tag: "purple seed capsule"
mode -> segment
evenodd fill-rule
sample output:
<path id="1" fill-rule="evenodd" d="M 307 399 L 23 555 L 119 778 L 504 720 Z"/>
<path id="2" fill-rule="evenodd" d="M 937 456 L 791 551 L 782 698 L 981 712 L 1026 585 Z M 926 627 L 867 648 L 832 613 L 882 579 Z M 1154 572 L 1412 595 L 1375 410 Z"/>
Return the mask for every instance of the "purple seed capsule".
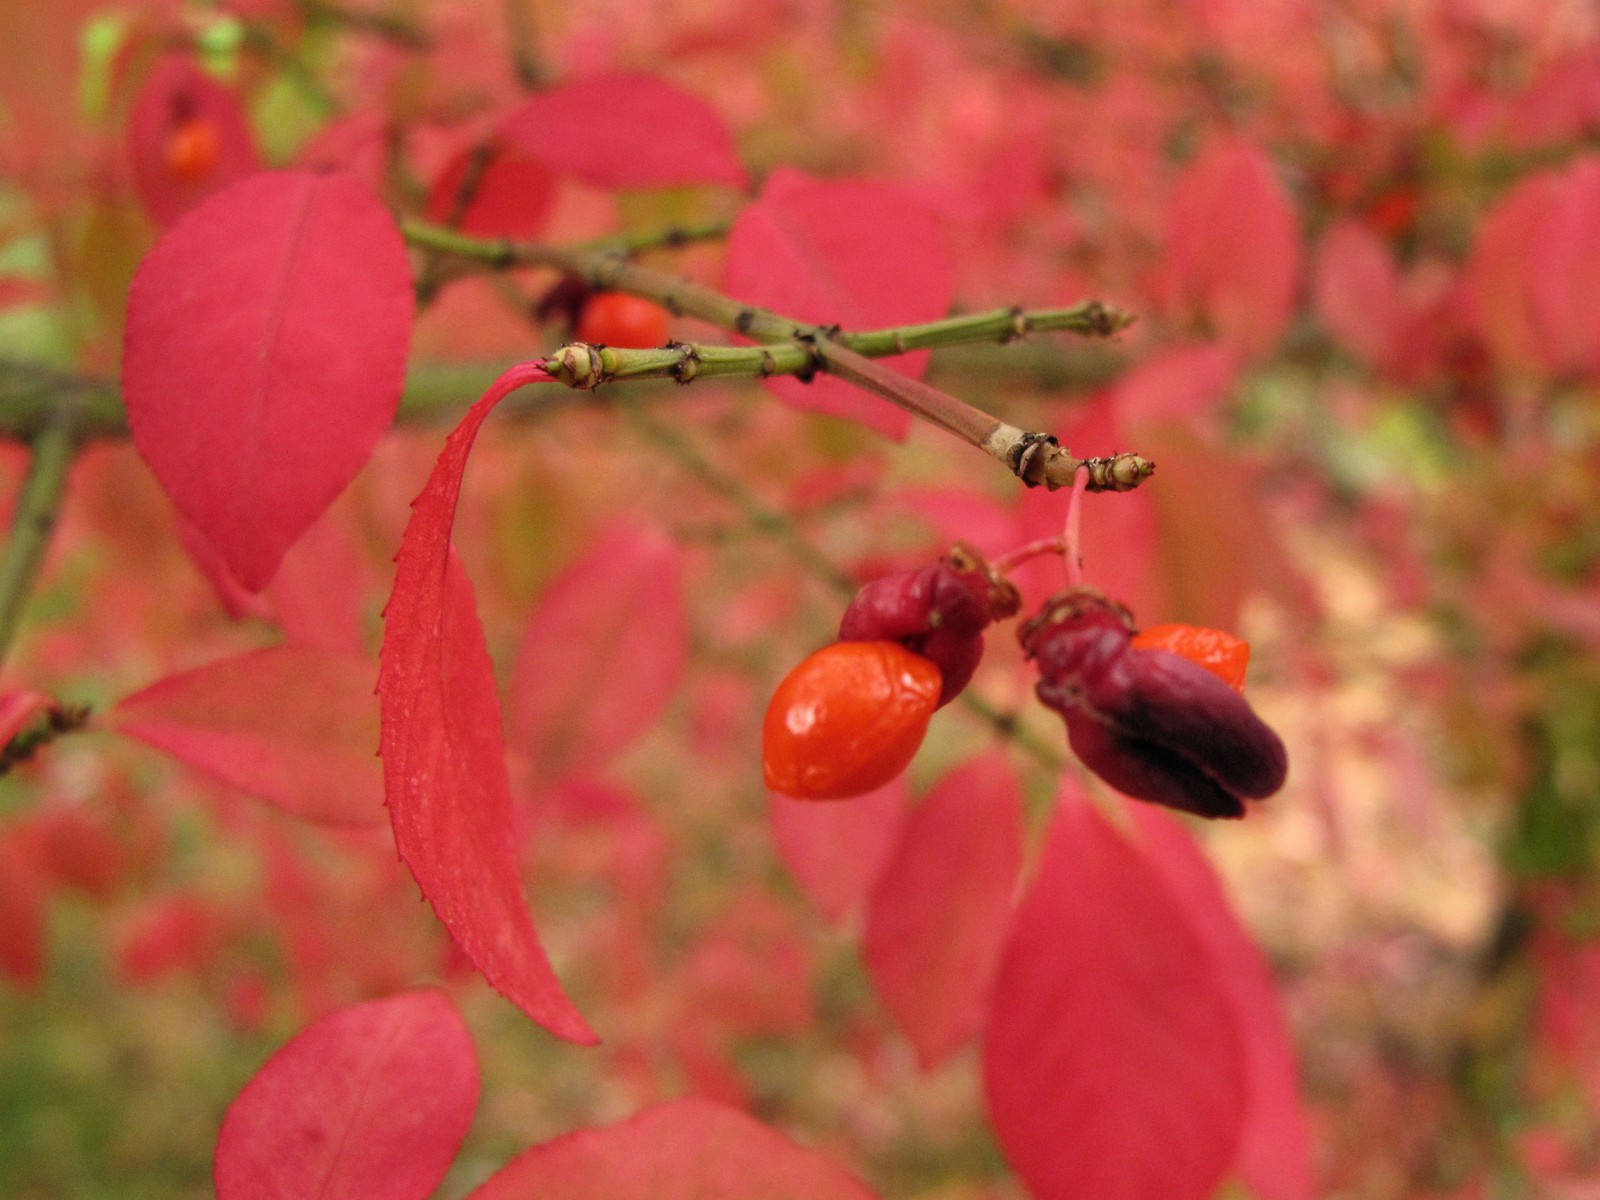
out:
<path id="1" fill-rule="evenodd" d="M 959 543 L 940 560 L 917 569 L 875 579 L 861 588 L 842 616 L 838 634 L 839 641 L 894 640 L 935 663 L 941 669 L 943 687 L 938 705 L 947 704 L 967 686 L 982 656 L 984 629 L 993 621 L 1014 616 L 1020 605 L 1020 595 L 1008 580 L 994 572 L 984 558 L 970 547 Z"/>
<path id="2" fill-rule="evenodd" d="M 1268 797 L 1282 786 L 1288 769 L 1284 744 L 1237 692 L 1211 672 L 1176 653 L 1130 646 L 1135 624 L 1126 608 L 1089 589 L 1070 589 L 1052 598 L 1018 633 L 1023 649 L 1038 665 L 1042 679 L 1035 690 L 1043 703 L 1063 715 L 1073 751 L 1099 777 L 1130 796 L 1208 817 L 1238 817 L 1244 814 L 1244 800 Z"/>

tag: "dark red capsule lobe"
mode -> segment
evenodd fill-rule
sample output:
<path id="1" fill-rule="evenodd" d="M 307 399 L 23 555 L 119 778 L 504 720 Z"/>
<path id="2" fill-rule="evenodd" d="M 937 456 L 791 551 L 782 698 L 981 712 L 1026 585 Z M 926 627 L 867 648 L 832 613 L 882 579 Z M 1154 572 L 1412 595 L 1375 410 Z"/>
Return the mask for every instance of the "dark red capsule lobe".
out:
<path id="1" fill-rule="evenodd" d="M 936 563 L 870 581 L 859 591 L 842 616 L 838 634 L 839 641 L 893 640 L 938 665 L 944 681 L 939 703 L 943 707 L 967 686 L 982 656 L 984 630 L 991 622 L 1013 616 L 1020 605 L 1020 596 L 1010 582 L 995 572 L 977 551 L 960 543 Z"/>
<path id="2" fill-rule="evenodd" d="M 1095 774 L 1130 796 L 1209 817 L 1237 817 L 1244 813 L 1244 800 L 1264 798 L 1281 788 L 1288 768 L 1284 744 L 1234 689 L 1210 671 L 1175 652 L 1133 647 L 1134 625 L 1126 608 L 1088 589 L 1072 589 L 1056 596 L 1018 632 L 1025 651 L 1037 663 L 1042 678 L 1036 689 L 1041 701 L 1064 716 L 1073 750 Z"/>

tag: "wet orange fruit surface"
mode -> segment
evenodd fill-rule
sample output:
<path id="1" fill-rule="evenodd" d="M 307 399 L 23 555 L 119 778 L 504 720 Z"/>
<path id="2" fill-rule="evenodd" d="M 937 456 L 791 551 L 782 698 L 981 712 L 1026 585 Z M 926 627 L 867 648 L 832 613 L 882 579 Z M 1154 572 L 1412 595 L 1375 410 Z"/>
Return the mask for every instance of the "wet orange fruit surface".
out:
<path id="1" fill-rule="evenodd" d="M 1180 623 L 1156 625 L 1133 636 L 1131 644 L 1134 648 L 1163 650 L 1178 654 L 1205 668 L 1242 693 L 1250 654 L 1249 643 L 1225 631 Z"/>
<path id="2" fill-rule="evenodd" d="M 937 665 L 892 641 L 836 642 L 805 658 L 778 686 L 767 709 L 763 729 L 763 768 L 768 788 L 796 799 L 827 800 L 858 796 L 889 782 L 906 768 L 920 746 L 941 693 L 942 677 Z"/>

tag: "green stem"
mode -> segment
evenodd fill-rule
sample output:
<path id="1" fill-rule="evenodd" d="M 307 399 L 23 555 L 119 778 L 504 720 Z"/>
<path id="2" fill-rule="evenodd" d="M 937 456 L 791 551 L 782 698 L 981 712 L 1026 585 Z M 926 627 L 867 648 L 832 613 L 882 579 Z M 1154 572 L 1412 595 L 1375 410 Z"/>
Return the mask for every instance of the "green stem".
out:
<path id="1" fill-rule="evenodd" d="M 581 251 L 611 255 L 621 254 L 626 255 L 657 249 L 675 249 L 699 242 L 717 240 L 726 236 L 733 225 L 730 218 L 712 218 L 703 221 L 669 225 L 661 228 L 630 231 L 577 244 L 574 248 Z"/>
<path id="2" fill-rule="evenodd" d="M 683 385 L 700 378 L 789 374 L 805 377 L 821 368 L 878 395 L 992 455 L 1030 485 L 1043 484 L 1052 489 L 1071 486 L 1080 467 L 1087 470 L 1090 491 L 1128 491 L 1140 484 L 1154 472 L 1154 463 L 1132 453 L 1080 460 L 1047 435 L 1024 431 L 935 388 L 874 361 L 850 348 L 848 335 L 833 337 L 803 334 L 787 342 L 741 347 L 677 343 L 655 350 L 624 349 L 575 343 L 562 347 L 547 358 L 544 365 L 555 378 L 569 386 L 590 391 L 614 379 L 672 378 Z M 943 321 L 932 336 L 923 332 L 935 326 L 912 326 L 857 335 L 861 343 L 884 354 L 896 353 L 911 340 L 960 337 L 959 321 Z M 970 328 L 992 336 L 993 313 L 972 319 Z M 1049 316 L 1078 310 L 1057 310 Z"/>
<path id="3" fill-rule="evenodd" d="M 880 330 L 834 333 L 829 340 L 836 346 L 865 358 L 883 357 L 920 349 L 947 348 L 987 342 L 1007 343 L 1022 335 L 1018 331 L 1067 331 L 1093 335 L 1118 326 L 1121 317 L 1093 300 L 1067 308 L 1028 311 L 1014 308 Z M 614 380 L 669 378 L 682 382 L 700 378 L 801 373 L 818 367 L 827 354 L 806 342 L 789 340 L 754 346 L 725 346 L 679 343 L 660 349 L 599 348 L 599 375 L 585 374 L 576 386 L 591 387 Z M 836 354 L 832 363 L 821 363 L 844 377 L 851 360 Z M 994 418 L 981 414 L 986 429 L 994 424 Z"/>
<path id="4" fill-rule="evenodd" d="M 8 540 L 0 554 L 0 662 L 7 654 L 18 630 L 21 616 L 45 556 L 64 495 L 69 469 L 78 443 L 68 421 L 43 428 L 33 439 L 31 458 L 17 503 Z"/>
<path id="5" fill-rule="evenodd" d="M 73 413 L 75 434 L 82 440 L 119 439 L 128 437 L 127 417 L 115 381 L 73 374 L 32 363 L 0 358 L 0 439 L 31 441 L 64 411 Z M 397 417 L 399 422 L 423 424 L 459 419 L 467 398 L 481 393 L 511 364 L 506 362 L 424 363 L 409 370 Z M 515 395 L 502 405 L 502 412 L 551 413 L 577 407 L 592 407 L 600 403 L 588 393 L 544 389 L 534 398 Z"/>
<path id="6" fill-rule="evenodd" d="M 701 375 L 833 373 L 931 422 L 999 460 L 1029 486 L 1069 487 L 1080 465 L 1089 469 L 1092 490 L 1125 491 L 1137 486 L 1155 469 L 1152 463 L 1129 453 L 1102 459 L 1078 460 L 1046 434 L 1022 430 L 933 387 L 872 362 L 867 354 L 889 355 L 910 349 L 1023 336 L 1032 329 L 1053 326 L 1106 336 L 1126 326 L 1132 318 L 1093 302 L 1036 316 L 1013 309 L 912 327 L 851 334 L 806 323 L 737 300 L 671 273 L 633 263 L 621 255 L 587 249 L 474 238 L 424 222 L 404 221 L 401 233 L 414 245 L 500 270 L 519 265 L 552 268 L 579 278 L 595 291 L 618 290 L 653 300 L 674 314 L 695 317 L 767 345 L 748 350 L 680 345 L 659 351 L 619 351 L 579 344 L 562 348 L 546 361 L 547 370 L 570 386 L 591 389 L 614 377 L 628 354 L 653 356 L 633 359 L 640 376 L 667 375 L 684 384 Z"/>

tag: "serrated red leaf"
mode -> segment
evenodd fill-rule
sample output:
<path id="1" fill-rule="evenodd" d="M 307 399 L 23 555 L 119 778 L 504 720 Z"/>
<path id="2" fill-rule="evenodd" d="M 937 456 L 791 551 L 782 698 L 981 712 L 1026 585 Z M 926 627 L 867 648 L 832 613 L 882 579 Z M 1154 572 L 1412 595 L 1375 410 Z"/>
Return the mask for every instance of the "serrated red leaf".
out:
<path id="1" fill-rule="evenodd" d="M 797 800 L 769 792 L 769 812 L 776 851 L 802 892 L 808 897 L 826 921 L 837 923 L 866 898 L 888 861 L 905 819 L 908 799 L 904 775 L 874 791 L 840 804 Z"/>
<path id="2" fill-rule="evenodd" d="M 527 98 L 504 117 L 499 128 L 503 140 L 556 171 L 595 187 L 607 189 L 670 187 L 704 184 L 743 188 L 747 178 L 724 120 L 707 102 L 658 77 L 641 73 L 609 72 L 574 81 Z"/>
<path id="3" fill-rule="evenodd" d="M 392 419 L 400 396 L 414 305 L 406 249 L 391 218 L 377 198 L 349 175 L 273 172 L 254 175 L 206 199 L 163 236 L 140 265 L 130 293 L 122 385 L 135 446 L 179 509 L 215 547 L 240 584 L 257 591 L 270 580 L 289 545 L 323 512 L 364 463 Z"/>
<path id="4" fill-rule="evenodd" d="M 741 1111 L 701 1099 L 680 1099 L 655 1106 L 622 1123 L 577 1131 L 535 1147 L 512 1161 L 470 1195 L 469 1200 L 519 1200 L 536 1195 L 544 1200 L 795 1200 L 872 1200 L 872 1193 L 826 1156 L 797 1145 Z"/>
<path id="5" fill-rule="evenodd" d="M 207 75 L 187 55 L 169 54 L 157 62 L 141 86 L 129 115 L 128 144 L 134 187 L 142 203 L 158 225 L 166 228 L 210 194 L 262 168 L 261 161 L 239 96 Z M 172 163 L 173 139 L 181 136 L 186 121 L 195 123 L 207 136 L 203 162 L 186 167 Z"/>
<path id="6" fill-rule="evenodd" d="M 947 316 L 954 292 L 953 271 L 937 219 L 903 189 L 867 180 L 817 180 L 785 167 L 770 175 L 760 198 L 740 212 L 729 235 L 724 288 L 732 296 L 810 323 L 862 330 L 931 321 Z M 888 438 L 903 439 L 910 427 L 911 416 L 888 402 L 824 374 L 807 385 L 792 377 L 768 379 L 764 384 L 781 399 L 799 409 L 856 419 Z M 920 377 L 929 356 L 925 350 L 883 360 L 908 375 Z"/>
<path id="7" fill-rule="evenodd" d="M 445 993 L 428 989 L 348 1007 L 314 1023 L 278 1050 L 235 1098 L 223 1122 L 216 1149 L 215 1182 L 218 1200 L 424 1200 L 443 1178 L 470 1126 L 479 1093 L 478 1068 L 470 1033 Z"/>
<path id="8" fill-rule="evenodd" d="M 450 539 L 467 457 L 484 420 L 503 397 L 518 387 L 550 378 L 534 364 L 523 364 L 504 373 L 450 435 L 425 487 L 416 499 L 396 560 L 396 580 L 386 611 L 379 683 L 382 758 L 387 802 L 399 852 L 460 949 L 498 990 L 551 1033 L 587 1045 L 597 1040 L 556 980 L 523 900 L 513 836 L 514 821 L 496 682 L 469 580 L 451 548 Z"/>
<path id="9" fill-rule="evenodd" d="M 510 744 L 529 757 L 533 770 L 545 779 L 554 779 L 573 766 L 596 769 L 626 748 L 655 722 L 676 692 L 688 659 L 688 619 L 684 610 L 681 553 L 670 538 L 641 526 L 618 525 L 598 535 L 588 550 L 550 584 L 529 618 L 511 679 Z"/>
<path id="10" fill-rule="evenodd" d="M 1051 828 L 1036 879 L 1019 907 L 999 968 L 983 1042 L 984 1085 L 993 1127 L 1007 1157 L 1038 1200 L 1209 1200 L 1237 1155 L 1245 1101 L 1243 1053 L 1234 1013 L 1208 954 L 1158 872 L 1081 796 L 1066 794 Z"/>
<path id="11" fill-rule="evenodd" d="M 1255 1200 L 1311 1200 L 1313 1190 L 1305 1121 L 1298 1090 L 1296 1057 L 1269 967 L 1258 947 L 1236 917 L 1211 866 L 1193 838 L 1176 818 L 1150 805 L 1126 805 L 1140 835 L 1139 849 L 1159 874 L 1203 945 L 1241 1031 L 1247 1101 L 1240 1144 L 1233 1170 Z"/>
<path id="12" fill-rule="evenodd" d="M 1201 312 L 1223 338 L 1249 356 L 1264 354 L 1277 342 L 1293 310 L 1299 271 L 1298 217 L 1267 156 L 1258 147 L 1239 139 L 1221 139 L 1206 147 L 1175 185 L 1170 216 L 1169 253 L 1172 267 L 1186 300 Z"/>
<path id="13" fill-rule="evenodd" d="M 112 726 L 231 786 L 306 819 L 332 825 L 370 826 L 384 823 L 381 769 L 377 759 L 378 707 L 373 691 L 377 667 L 366 658 L 288 645 L 248 653 L 163 679 L 118 703 L 109 718 Z"/>
<path id="14" fill-rule="evenodd" d="M 1023 857 L 1022 796 L 1015 776 L 1000 752 L 991 752 L 949 772 L 911 814 L 888 866 L 871 895 L 862 954 L 875 989 L 911 1043 L 924 1070 L 939 1064 L 981 1028 L 995 970 L 1011 917 L 1013 896 Z"/>

